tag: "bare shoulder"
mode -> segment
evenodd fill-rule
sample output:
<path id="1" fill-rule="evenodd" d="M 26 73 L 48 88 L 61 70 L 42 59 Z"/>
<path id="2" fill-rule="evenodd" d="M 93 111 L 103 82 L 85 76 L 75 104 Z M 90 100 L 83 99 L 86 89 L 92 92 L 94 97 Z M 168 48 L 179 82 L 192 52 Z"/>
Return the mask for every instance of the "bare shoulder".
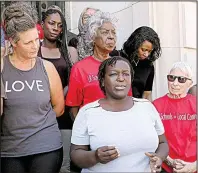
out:
<path id="1" fill-rule="evenodd" d="M 48 75 L 48 76 L 53 78 L 57 73 L 57 71 L 54 65 L 54 64 L 49 61 L 42 59 L 43 63 L 43 64 Z"/>
<path id="2" fill-rule="evenodd" d="M 56 70 L 55 66 L 54 65 L 54 64 L 49 61 L 42 59 L 44 66 L 48 74 L 48 75 L 53 74 L 54 74 L 54 73 Z"/>
<path id="3" fill-rule="evenodd" d="M 42 59 L 43 63 L 45 67 L 46 68 L 51 69 L 49 68 L 54 68 L 53 62 L 52 64 L 50 61 L 49 61 Z"/>

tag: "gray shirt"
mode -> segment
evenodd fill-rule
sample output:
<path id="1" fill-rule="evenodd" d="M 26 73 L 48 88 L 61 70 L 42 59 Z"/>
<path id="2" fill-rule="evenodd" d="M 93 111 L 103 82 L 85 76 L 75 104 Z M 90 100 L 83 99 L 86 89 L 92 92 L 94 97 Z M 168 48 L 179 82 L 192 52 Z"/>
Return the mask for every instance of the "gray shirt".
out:
<path id="1" fill-rule="evenodd" d="M 61 136 L 56 119 L 56 115 L 52 107 L 50 97 L 50 89 L 48 76 L 42 61 L 38 56 L 34 67 L 27 71 L 23 71 L 16 68 L 12 65 L 8 57 L 5 57 L 4 66 L 2 73 L 3 82 L 5 87 L 7 98 L 4 103 L 4 114 L 2 118 L 1 148 L 1 157 L 17 157 L 35 154 L 52 151 L 58 149 L 62 147 L 62 143 Z"/>

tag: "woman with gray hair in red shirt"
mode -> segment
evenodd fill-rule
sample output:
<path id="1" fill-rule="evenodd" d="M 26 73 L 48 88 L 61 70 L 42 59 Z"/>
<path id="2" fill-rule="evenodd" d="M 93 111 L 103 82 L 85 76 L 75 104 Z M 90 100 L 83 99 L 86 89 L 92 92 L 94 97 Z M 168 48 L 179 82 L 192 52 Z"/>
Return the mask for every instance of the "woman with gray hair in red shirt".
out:
<path id="1" fill-rule="evenodd" d="M 192 77 L 192 71 L 189 65 L 183 62 L 176 62 L 172 67 L 169 72 L 167 76 L 168 88 L 169 92 L 165 95 L 157 99 L 153 103 L 158 111 L 165 129 L 165 135 L 167 139 L 169 146 L 169 155 L 165 161 L 162 167 L 164 172 L 174 172 L 178 173 L 183 172 L 194 172 L 197 170 L 196 166 L 196 162 L 197 158 L 196 153 L 197 140 L 196 131 L 196 97 L 193 95 L 187 93 L 188 89 L 192 86 L 193 82 Z"/>

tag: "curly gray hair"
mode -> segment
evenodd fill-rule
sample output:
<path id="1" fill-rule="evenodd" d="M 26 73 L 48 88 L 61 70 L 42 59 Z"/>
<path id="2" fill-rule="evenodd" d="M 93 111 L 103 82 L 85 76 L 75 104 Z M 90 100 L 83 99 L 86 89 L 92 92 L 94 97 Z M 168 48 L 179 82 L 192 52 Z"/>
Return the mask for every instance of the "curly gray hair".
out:
<path id="1" fill-rule="evenodd" d="M 88 21 L 85 25 L 83 29 L 83 35 L 81 36 L 84 42 L 79 47 L 79 42 L 78 45 L 78 52 L 81 56 L 82 54 L 82 52 L 79 52 L 83 50 L 86 56 L 82 57 L 78 57 L 81 58 L 81 59 L 86 57 L 87 56 L 93 55 L 93 47 L 94 49 L 93 40 L 94 36 L 96 36 L 97 31 L 104 23 L 108 22 L 112 23 L 112 24 L 116 29 L 116 25 L 117 19 L 115 17 L 111 16 L 111 14 L 106 12 L 98 11 L 94 14 L 94 15 L 90 17 Z"/>
<path id="2" fill-rule="evenodd" d="M 83 17 L 86 12 L 90 9 L 95 11 L 96 12 L 100 11 L 100 10 L 95 8 L 89 7 L 88 7 L 84 9 L 79 18 L 78 24 L 79 36 L 82 32 L 83 33 L 84 26 L 83 21 Z"/>
<path id="3" fill-rule="evenodd" d="M 79 33 L 77 37 L 78 41 L 77 46 L 78 56 L 78 60 L 80 60 L 90 55 L 89 51 L 87 51 L 87 49 L 84 38 L 86 30 L 85 32 L 85 25 L 83 23 L 83 17 L 86 12 L 90 9 L 94 10 L 96 12 L 100 11 L 99 9 L 91 8 L 92 7 L 88 7 L 84 9 L 79 18 L 78 25 L 78 27 Z M 89 18 L 88 21 L 86 22 L 89 22 Z"/>

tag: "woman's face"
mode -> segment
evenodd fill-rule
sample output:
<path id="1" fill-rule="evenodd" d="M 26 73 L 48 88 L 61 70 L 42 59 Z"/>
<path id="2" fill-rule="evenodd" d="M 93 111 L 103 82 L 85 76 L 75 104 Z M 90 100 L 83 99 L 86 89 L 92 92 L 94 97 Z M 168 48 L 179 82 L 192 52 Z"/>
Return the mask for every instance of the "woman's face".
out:
<path id="1" fill-rule="evenodd" d="M 144 59 L 148 58 L 148 57 L 151 53 L 153 49 L 153 47 L 152 43 L 146 40 L 147 41 L 144 41 L 138 49 L 138 56 L 140 60 L 144 60 Z"/>
<path id="2" fill-rule="evenodd" d="M 16 42 L 18 43 L 12 43 L 13 47 L 20 55 L 20 56 L 30 59 L 28 58 L 33 58 L 37 57 L 37 55 L 39 48 L 39 40 L 38 31 L 36 27 L 23 32 L 18 33 L 19 39 L 20 40 Z"/>
<path id="3" fill-rule="evenodd" d="M 131 74 L 130 67 L 127 62 L 120 60 L 118 60 L 114 66 L 107 66 L 106 69 L 106 73 L 104 79 L 103 84 L 105 88 L 106 96 L 109 97 L 116 99 L 122 99 L 126 97 L 127 97 L 129 90 L 131 86 Z"/>
<path id="4" fill-rule="evenodd" d="M 82 18 L 82 24 L 85 25 L 89 18 L 96 13 L 96 10 L 94 9 L 89 8 L 91 9 L 87 9 L 83 15 Z"/>
<path id="5" fill-rule="evenodd" d="M 54 40 L 55 42 L 61 33 L 62 31 L 62 24 L 61 15 L 60 17 L 59 13 L 55 13 L 48 15 L 43 24 L 42 23 L 44 32 L 44 37 L 50 41 L 54 42 Z"/>
<path id="6" fill-rule="evenodd" d="M 103 53 L 108 53 L 112 52 L 115 47 L 117 38 L 116 35 L 116 31 L 114 27 L 111 22 L 105 22 L 107 23 L 103 23 L 103 25 L 96 31 L 96 35 L 93 40 L 94 42 L 94 46 L 103 51 L 105 52 Z"/>
<path id="7" fill-rule="evenodd" d="M 187 78 L 189 78 L 184 72 L 179 69 L 175 68 L 177 69 L 172 70 L 169 75 L 168 77 L 167 75 L 168 83 L 168 87 L 169 91 L 172 96 L 175 96 L 180 98 L 185 97 L 188 91 L 188 90 L 192 84 L 192 80 L 188 80 Z M 181 77 L 179 78 L 174 78 L 176 77 Z M 180 83 L 183 81 L 185 83 Z"/>

